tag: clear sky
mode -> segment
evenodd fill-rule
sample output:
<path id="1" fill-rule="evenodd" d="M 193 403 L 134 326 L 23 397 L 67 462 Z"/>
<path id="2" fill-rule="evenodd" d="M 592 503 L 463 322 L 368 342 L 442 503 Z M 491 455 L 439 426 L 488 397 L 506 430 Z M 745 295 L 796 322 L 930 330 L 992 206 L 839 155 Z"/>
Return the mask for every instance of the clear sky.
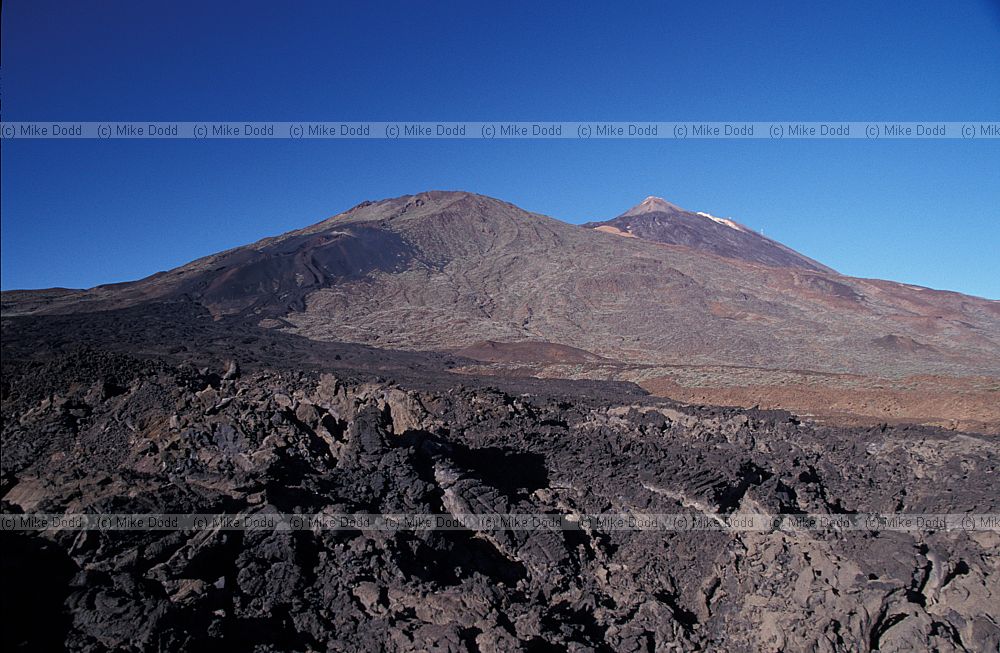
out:
<path id="1" fill-rule="evenodd" d="M 0 105 L 4 121 L 471 120 L 863 120 L 1000 121 L 1000 5 L 990 0 L 806 3 L 800 1 L 683 3 L 464 3 L 62 2 L 15 0 L 3 3 Z M 1000 141 L 346 141 L 11 141 L 2 144 L 2 288 L 80 287 L 138 278 L 216 251 L 316 222 L 362 201 L 434 189 L 461 189 L 484 193 L 573 223 L 613 217 L 652 193 L 688 208 L 737 219 L 846 274 L 890 279 L 1000 299 Z"/>

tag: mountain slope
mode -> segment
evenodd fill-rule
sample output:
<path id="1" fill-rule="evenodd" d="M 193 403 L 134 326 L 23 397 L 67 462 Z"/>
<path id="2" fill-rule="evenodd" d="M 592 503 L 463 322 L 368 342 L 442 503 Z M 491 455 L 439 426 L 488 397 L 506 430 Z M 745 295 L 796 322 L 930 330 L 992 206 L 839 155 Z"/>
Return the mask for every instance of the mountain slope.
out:
<path id="1" fill-rule="evenodd" d="M 650 196 L 638 205 L 614 219 L 601 222 L 585 223 L 584 227 L 628 237 L 634 237 L 659 243 L 681 245 L 721 256 L 774 266 L 794 268 L 833 273 L 831 269 L 730 219 L 716 217 L 707 213 L 687 211 L 658 197 Z"/>
<path id="2" fill-rule="evenodd" d="M 233 315 L 314 339 L 359 343 L 392 349 L 487 351 L 487 361 L 506 354 L 519 364 L 532 357 L 530 343 L 537 343 L 539 364 L 563 361 L 557 370 L 528 369 L 532 373 L 623 378 L 652 387 L 674 367 L 713 369 L 712 379 L 670 377 L 680 383 L 746 386 L 767 375 L 768 383 L 781 384 L 784 372 L 809 372 L 810 383 L 825 384 L 829 374 L 896 379 L 918 375 L 1000 378 L 1000 302 L 884 281 L 857 279 L 799 266 L 766 266 L 681 245 L 667 245 L 586 229 L 522 210 L 501 200 L 460 192 L 431 192 L 361 205 L 310 227 L 208 257 L 140 281 L 74 292 L 4 293 L 4 318 L 21 313 L 60 313 L 112 309 L 154 301 L 186 298 L 208 308 L 216 316 Z M 553 356 L 548 343 L 583 350 L 573 356 Z M 488 343 L 529 343 L 508 354 Z M 608 370 L 607 360 L 621 367 Z"/>

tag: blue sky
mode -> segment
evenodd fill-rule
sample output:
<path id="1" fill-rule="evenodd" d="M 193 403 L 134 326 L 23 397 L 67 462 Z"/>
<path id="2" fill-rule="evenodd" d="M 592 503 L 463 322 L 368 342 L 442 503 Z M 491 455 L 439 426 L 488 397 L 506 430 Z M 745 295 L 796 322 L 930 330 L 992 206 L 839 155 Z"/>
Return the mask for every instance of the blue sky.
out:
<path id="1" fill-rule="evenodd" d="M 996 1 L 800 3 L 665 3 L 606 6 L 564 3 L 506 3 L 489 8 L 475 3 L 297 3 L 282 11 L 280 3 L 74 3 L 19 0 L 3 4 L 0 98 L 3 120 L 706 120 L 885 120 L 1000 121 L 1000 8 Z M 360 202 L 436 188 L 479 191 L 573 223 L 613 217 L 652 193 L 689 208 L 737 219 L 847 274 L 891 279 L 1000 299 L 1000 144 L 996 141 L 370 141 L 17 141 L 0 147 L 2 288 L 87 286 L 142 277 L 206 254 L 315 222 Z"/>

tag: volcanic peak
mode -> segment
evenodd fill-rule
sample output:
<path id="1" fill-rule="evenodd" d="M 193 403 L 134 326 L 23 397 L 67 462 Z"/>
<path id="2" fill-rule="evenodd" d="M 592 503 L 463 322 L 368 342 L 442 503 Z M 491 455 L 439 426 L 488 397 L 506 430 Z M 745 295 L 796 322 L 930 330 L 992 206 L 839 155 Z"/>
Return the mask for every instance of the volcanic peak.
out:
<path id="1" fill-rule="evenodd" d="M 648 196 L 645 200 L 625 212 L 621 217 L 630 216 L 635 216 L 653 213 L 669 213 L 682 212 L 685 210 L 657 196 Z"/>

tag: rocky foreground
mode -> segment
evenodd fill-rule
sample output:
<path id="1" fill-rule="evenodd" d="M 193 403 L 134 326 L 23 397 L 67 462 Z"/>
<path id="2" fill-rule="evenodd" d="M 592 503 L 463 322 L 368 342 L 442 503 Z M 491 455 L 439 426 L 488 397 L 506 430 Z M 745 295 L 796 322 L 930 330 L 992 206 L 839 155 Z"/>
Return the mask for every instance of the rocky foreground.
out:
<path id="1" fill-rule="evenodd" d="M 905 513 L 1000 512 L 996 439 L 916 427 L 855 430 L 811 426 L 786 413 L 681 406 L 623 385 L 463 379 L 443 371 L 387 378 L 336 367 L 186 363 L 182 346 L 171 356 L 136 355 L 70 344 L 53 357 L 21 350 L 8 330 L 2 374 L 2 511 L 48 513 L 563 513 Z M 1000 536 L 996 532 L 630 531 L 584 529 L 573 531 L 528 532 L 319 530 L 289 531 L 3 532 L 3 643 L 17 650 L 128 651 L 428 651 L 694 651 L 995 651 L 1000 643 Z"/>

